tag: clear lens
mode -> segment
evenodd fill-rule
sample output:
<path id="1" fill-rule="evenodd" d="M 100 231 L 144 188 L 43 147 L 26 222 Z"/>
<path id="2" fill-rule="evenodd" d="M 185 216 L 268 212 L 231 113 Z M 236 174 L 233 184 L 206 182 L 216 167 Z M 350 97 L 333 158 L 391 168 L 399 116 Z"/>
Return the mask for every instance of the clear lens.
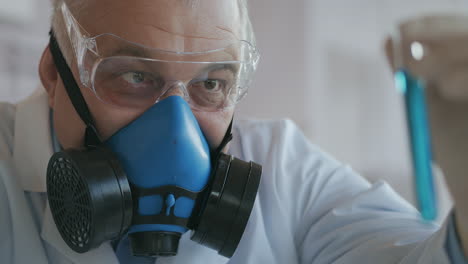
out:
<path id="1" fill-rule="evenodd" d="M 106 54 L 108 57 L 98 60 L 93 70 L 91 80 L 92 86 L 98 97 L 105 102 L 120 107 L 138 109 L 148 108 L 166 96 L 174 87 L 175 82 L 184 84 L 176 89 L 183 89 L 182 94 L 192 108 L 205 111 L 216 111 L 231 107 L 242 97 L 250 83 L 256 64 L 254 49 L 249 43 L 240 41 L 225 48 L 206 52 L 190 53 L 183 53 L 171 52 L 148 48 L 122 39 L 112 35 L 106 34 L 95 38 L 97 52 Z M 106 47 L 105 51 L 98 47 Z"/>
<path id="2" fill-rule="evenodd" d="M 120 56 L 107 58 L 100 61 L 93 74 L 93 88 L 100 99 L 105 102 L 120 107 L 139 109 L 148 107 L 160 100 L 170 93 L 172 89 L 185 89 L 180 93 L 187 96 L 186 100 L 194 108 L 207 111 L 214 111 L 232 106 L 236 103 L 243 81 L 240 77 L 239 70 L 242 67 L 241 63 L 232 62 L 222 63 L 169 62 L 131 57 Z M 174 82 L 183 83 L 183 86 L 173 86 Z"/>
<path id="3" fill-rule="evenodd" d="M 113 105 L 130 108 L 136 108 L 153 104 L 162 93 L 163 85 L 163 81 L 148 69 L 145 69 L 145 65 L 135 60 L 123 58 L 109 58 L 101 61 L 98 66 L 93 77 L 93 88 L 100 99 Z"/>

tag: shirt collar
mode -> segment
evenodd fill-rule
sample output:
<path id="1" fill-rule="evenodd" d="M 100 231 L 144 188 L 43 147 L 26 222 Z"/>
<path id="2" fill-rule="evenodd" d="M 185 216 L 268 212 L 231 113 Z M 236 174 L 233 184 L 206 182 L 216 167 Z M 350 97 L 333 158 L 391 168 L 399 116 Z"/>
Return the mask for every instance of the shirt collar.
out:
<path id="1" fill-rule="evenodd" d="M 39 87 L 32 95 L 17 104 L 15 120 L 13 158 L 17 174 L 20 180 L 22 186 L 25 191 L 38 192 L 46 192 L 46 174 L 48 162 L 53 153 L 53 142 L 51 136 L 50 112 L 49 108 L 47 95 L 43 87 Z"/>

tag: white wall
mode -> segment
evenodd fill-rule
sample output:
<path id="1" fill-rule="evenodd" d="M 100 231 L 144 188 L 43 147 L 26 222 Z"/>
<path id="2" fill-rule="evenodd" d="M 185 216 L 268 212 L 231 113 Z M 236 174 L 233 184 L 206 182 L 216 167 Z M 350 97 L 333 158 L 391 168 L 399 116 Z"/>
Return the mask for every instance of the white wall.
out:
<path id="1" fill-rule="evenodd" d="M 256 77 L 247 97 L 241 103 L 238 108 L 238 117 L 245 117 L 254 116 L 260 118 L 269 118 L 288 117 L 292 118 L 304 128 L 306 123 L 305 106 L 309 100 L 303 97 L 310 86 L 306 79 L 309 71 L 306 67 L 306 57 L 304 53 L 306 49 L 306 29 L 304 11 L 306 1 L 260 0 L 251 0 L 251 17 L 257 37 L 257 43 L 262 57 L 261 57 Z"/>
<path id="2" fill-rule="evenodd" d="M 37 66 L 42 51 L 45 47 L 48 39 L 50 5 L 48 0 L 0 0 L 0 101 L 17 101 L 30 93 L 36 86 L 38 82 Z M 3 4 L 7 1 L 10 4 Z M 15 5 L 16 9 L 10 6 Z"/>
<path id="3" fill-rule="evenodd" d="M 349 163 L 358 171 L 371 180 L 385 178 L 406 198 L 413 202 L 410 165 L 408 153 L 404 119 L 401 102 L 393 87 L 392 77 L 386 64 L 382 47 L 384 38 L 394 24 L 411 15 L 452 10 L 468 10 L 468 2 L 461 0 L 297 0 L 290 1 L 277 0 L 250 0 L 252 20 L 255 28 L 262 57 L 256 79 L 247 97 L 239 106 L 237 117 L 275 118 L 286 117 L 295 120 L 311 140 L 343 161 Z M 47 40 L 48 24 L 48 0 L 32 0 L 34 4 L 35 15 L 28 21 L 19 24 L 0 20 L 0 96 L 0 100 L 15 101 L 23 97 L 33 89 L 37 80 L 37 61 Z"/>
<path id="4" fill-rule="evenodd" d="M 440 12 L 468 12 L 468 1 L 432 0 L 298 0 L 294 1 L 262 0 L 251 0 L 252 19 L 257 32 L 259 48 L 263 56 L 255 84 L 239 112 L 239 116 L 259 117 L 263 118 L 288 117 L 296 121 L 311 140 L 343 161 L 349 163 L 358 171 L 372 181 L 383 178 L 396 188 L 404 197 L 414 203 L 411 166 L 408 149 L 402 102 L 393 86 L 392 75 L 387 65 L 383 50 L 383 41 L 397 23 L 411 16 Z M 445 190 L 440 190 L 444 215 L 447 211 L 450 201 Z"/>

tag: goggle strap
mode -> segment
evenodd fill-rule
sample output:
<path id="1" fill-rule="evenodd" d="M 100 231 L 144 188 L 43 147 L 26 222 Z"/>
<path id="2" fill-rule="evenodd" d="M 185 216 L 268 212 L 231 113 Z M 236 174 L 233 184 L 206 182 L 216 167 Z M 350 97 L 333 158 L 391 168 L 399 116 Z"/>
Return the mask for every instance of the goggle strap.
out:
<path id="1" fill-rule="evenodd" d="M 75 110 L 86 125 L 85 138 L 85 147 L 94 147 L 98 145 L 102 142 L 99 137 L 92 117 L 87 104 L 73 75 L 62 53 L 52 30 L 49 31 L 50 39 L 49 48 L 51 52 L 56 68 L 63 82 L 65 88 Z"/>

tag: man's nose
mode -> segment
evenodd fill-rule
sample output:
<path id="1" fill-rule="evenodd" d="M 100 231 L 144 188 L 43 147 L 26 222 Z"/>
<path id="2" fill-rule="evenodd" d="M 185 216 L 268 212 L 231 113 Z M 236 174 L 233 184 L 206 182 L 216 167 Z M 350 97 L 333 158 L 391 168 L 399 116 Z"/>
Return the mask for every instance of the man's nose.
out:
<path id="1" fill-rule="evenodd" d="M 170 96 L 180 96 L 185 99 L 188 97 L 188 93 L 186 87 L 186 85 L 181 81 L 177 81 L 172 83 L 171 84 L 170 82 L 169 87 L 165 93 L 161 96 L 160 100 L 162 100 Z"/>

